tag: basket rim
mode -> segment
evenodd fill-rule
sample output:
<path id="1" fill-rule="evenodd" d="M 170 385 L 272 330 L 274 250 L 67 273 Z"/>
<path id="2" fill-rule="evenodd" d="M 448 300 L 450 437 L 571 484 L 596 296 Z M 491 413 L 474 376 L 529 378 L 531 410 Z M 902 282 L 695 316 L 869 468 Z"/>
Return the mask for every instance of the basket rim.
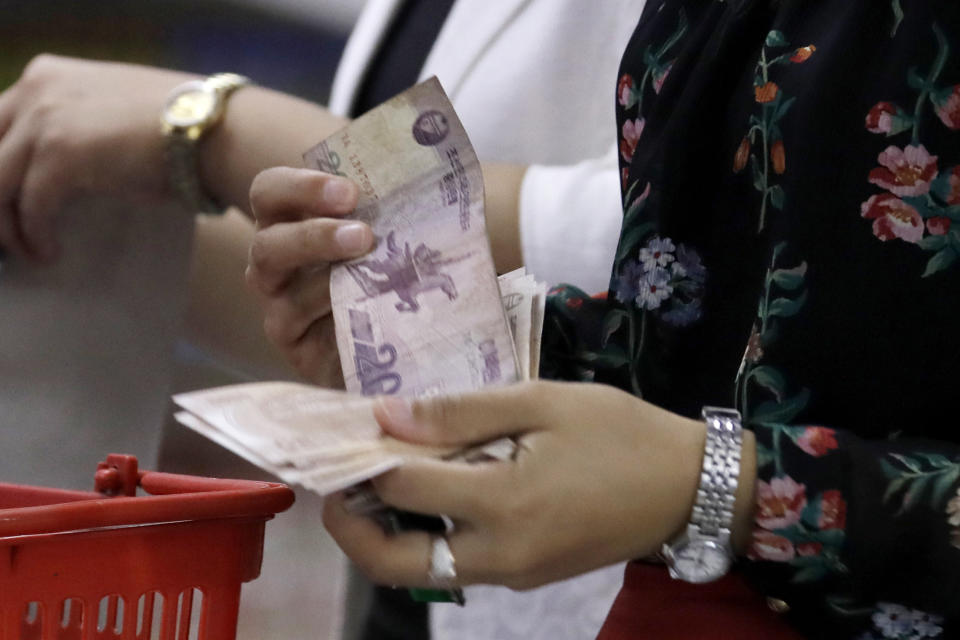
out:
<path id="1" fill-rule="evenodd" d="M 272 516 L 289 508 L 294 503 L 294 493 L 286 484 L 262 481 L 222 479 L 147 471 L 139 472 L 138 485 L 150 495 L 108 497 L 98 493 L 74 492 L 23 485 L 0 483 L 0 493 L 13 492 L 34 495 L 63 496 L 64 502 L 0 509 L 0 539 L 39 534 L 65 533 L 75 531 L 114 528 L 133 525 L 158 524 L 173 522 L 220 519 L 250 516 Z"/>

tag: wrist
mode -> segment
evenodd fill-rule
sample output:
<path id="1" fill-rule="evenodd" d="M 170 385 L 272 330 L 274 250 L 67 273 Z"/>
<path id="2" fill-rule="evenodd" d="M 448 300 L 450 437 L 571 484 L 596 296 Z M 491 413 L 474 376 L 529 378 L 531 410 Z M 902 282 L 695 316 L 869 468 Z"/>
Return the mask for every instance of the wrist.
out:
<path id="1" fill-rule="evenodd" d="M 188 211 L 204 213 L 222 213 L 225 209 L 225 204 L 209 191 L 201 177 L 200 151 L 209 135 L 221 125 L 227 112 L 231 97 L 239 90 L 251 84 L 249 78 L 233 73 L 218 73 L 199 80 L 192 80 L 176 87 L 167 98 L 162 113 L 162 130 L 166 139 L 166 152 L 170 185 Z"/>
<path id="2" fill-rule="evenodd" d="M 752 498 L 752 486 L 748 483 L 741 487 L 742 460 L 744 449 L 740 413 L 733 409 L 705 406 L 702 411 L 706 434 L 701 455 L 693 457 L 700 462 L 699 479 L 696 484 L 695 496 L 686 526 L 683 531 L 662 545 L 661 556 L 667 565 L 672 578 L 694 583 L 710 582 L 719 579 L 728 572 L 735 558 L 738 545 L 743 544 L 744 520 L 749 520 L 749 510 L 744 509 L 744 503 Z M 738 514 L 738 498 L 741 503 Z"/>
<path id="3" fill-rule="evenodd" d="M 307 148 L 331 135 L 346 125 L 348 120 L 335 116 L 319 105 L 261 86 L 248 86 L 231 97 L 230 106 L 219 125 L 205 139 L 199 150 L 200 176 L 205 189 L 221 202 L 241 208 L 249 215 L 249 190 L 255 175 L 268 168 L 278 166 L 303 167 L 302 154 Z"/>

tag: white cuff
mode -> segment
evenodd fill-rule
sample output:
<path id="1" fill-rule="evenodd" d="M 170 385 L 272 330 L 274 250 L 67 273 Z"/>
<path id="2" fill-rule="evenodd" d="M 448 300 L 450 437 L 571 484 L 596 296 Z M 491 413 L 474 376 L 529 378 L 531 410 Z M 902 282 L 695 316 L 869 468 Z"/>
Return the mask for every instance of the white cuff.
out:
<path id="1" fill-rule="evenodd" d="M 549 166 L 535 165 L 528 168 L 521 187 L 520 202 L 520 228 L 523 256 L 527 270 L 549 285 L 564 283 L 572 284 L 591 294 L 607 291 L 622 222 L 619 172 L 614 148 L 612 158 L 606 157 L 570 166 Z"/>

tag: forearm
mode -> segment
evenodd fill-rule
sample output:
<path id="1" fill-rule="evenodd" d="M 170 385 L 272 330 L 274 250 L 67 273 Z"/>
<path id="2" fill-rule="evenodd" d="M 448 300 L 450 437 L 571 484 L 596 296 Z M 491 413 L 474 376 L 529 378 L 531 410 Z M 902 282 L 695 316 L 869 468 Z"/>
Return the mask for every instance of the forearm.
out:
<path id="1" fill-rule="evenodd" d="M 691 419 L 657 408 L 654 415 L 659 414 L 677 436 L 677 449 L 665 449 L 664 455 L 675 456 L 675 464 L 668 465 L 678 491 L 671 496 L 672 510 L 664 507 L 663 511 L 672 511 L 674 517 L 671 526 L 673 533 L 669 539 L 674 539 L 686 528 L 692 513 L 700 480 L 706 436 L 706 429 L 702 420 Z M 757 476 L 756 459 L 756 442 L 753 432 L 744 429 L 739 478 L 737 487 L 731 536 L 734 552 L 739 556 L 745 555 L 751 538 L 755 505 L 754 495 Z"/>
<path id="2" fill-rule="evenodd" d="M 223 121 L 201 142 L 200 169 L 202 182 L 208 193 L 221 203 L 238 207 L 250 216 L 249 191 L 254 176 L 264 169 L 275 166 L 302 166 L 302 153 L 346 125 L 348 121 L 332 114 L 323 107 L 299 98 L 259 86 L 248 86 L 234 93 L 230 99 Z"/>
<path id="3" fill-rule="evenodd" d="M 519 228 L 519 212 L 520 190 L 527 167 L 518 165 L 486 164 L 483 168 L 486 224 L 494 262 L 498 273 L 505 273 L 524 265 Z"/>
<path id="4" fill-rule="evenodd" d="M 297 376 L 278 349 L 267 341 L 263 329 L 263 314 L 254 295 L 246 286 L 244 279 L 248 253 L 254 232 L 253 223 L 234 209 L 219 217 L 199 217 L 195 226 L 193 249 L 189 275 L 188 303 L 185 324 L 185 334 L 191 341 L 217 359 L 244 374 L 259 378 L 289 378 Z"/>

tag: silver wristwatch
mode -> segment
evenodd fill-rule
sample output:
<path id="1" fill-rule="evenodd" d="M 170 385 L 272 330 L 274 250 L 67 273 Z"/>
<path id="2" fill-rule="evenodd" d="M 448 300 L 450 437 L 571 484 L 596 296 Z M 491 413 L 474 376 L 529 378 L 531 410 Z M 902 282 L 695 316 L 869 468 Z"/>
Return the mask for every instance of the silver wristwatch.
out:
<path id="1" fill-rule="evenodd" d="M 197 145 L 206 134 L 222 120 L 228 97 L 236 90 L 250 83 L 246 77 L 231 73 L 219 73 L 200 80 L 191 80 L 176 87 L 168 97 L 162 112 L 162 132 L 166 138 L 171 187 L 189 209 L 195 212 L 210 213 L 222 213 L 223 208 L 203 191 L 199 176 Z"/>
<path id="2" fill-rule="evenodd" d="M 735 410 L 704 406 L 702 413 L 707 429 L 704 457 L 696 499 L 687 529 L 676 539 L 662 546 L 661 555 L 668 567 L 671 577 L 691 583 L 704 583 L 719 579 L 729 571 L 734 558 L 730 539 L 734 506 L 739 477 L 742 446 L 741 415 Z"/>

